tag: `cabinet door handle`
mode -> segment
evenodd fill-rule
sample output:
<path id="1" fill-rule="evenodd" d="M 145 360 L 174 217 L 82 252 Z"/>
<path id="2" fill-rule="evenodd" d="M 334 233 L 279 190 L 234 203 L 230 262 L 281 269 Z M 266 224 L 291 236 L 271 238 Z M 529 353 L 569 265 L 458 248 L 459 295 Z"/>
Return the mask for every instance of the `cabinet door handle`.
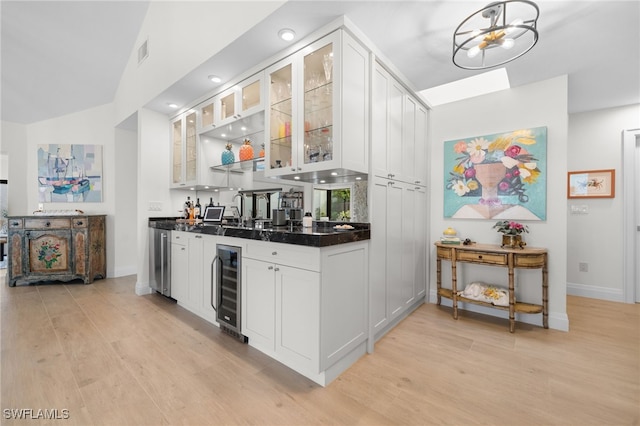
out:
<path id="1" fill-rule="evenodd" d="M 215 312 L 217 312 L 217 308 L 215 304 L 214 303 L 214 296 L 217 296 L 215 289 L 218 285 L 217 281 L 217 276 L 214 272 L 214 266 L 216 261 L 221 259 L 220 258 L 217 254 L 212 261 L 211 264 L 211 298 L 210 303 Z M 215 276 L 215 280 L 214 282 L 214 278 Z"/>
<path id="2" fill-rule="evenodd" d="M 291 168 L 291 171 L 296 171 L 296 169 L 295 168 Z"/>
<path id="3" fill-rule="evenodd" d="M 392 186 L 396 183 L 392 181 L 390 182 L 388 182 L 388 186 Z"/>
<path id="4" fill-rule="evenodd" d="M 48 220 L 45 224 L 46 227 L 50 227 L 51 225 L 51 224 Z"/>
<path id="5" fill-rule="evenodd" d="M 274 268 L 275 271 L 279 271 L 280 269 L 277 267 Z"/>
<path id="6" fill-rule="evenodd" d="M 203 237 L 200 235 L 196 235 L 195 238 L 200 239 Z"/>
<path id="7" fill-rule="evenodd" d="M 273 251 L 272 254 L 273 255 L 275 255 L 273 256 L 277 255 L 277 251 Z"/>
<path id="8" fill-rule="evenodd" d="M 268 270 L 272 270 L 275 268 L 273 266 L 269 266 L 268 269 Z"/>
<path id="9" fill-rule="evenodd" d="M 83 224 L 83 222 L 81 221 L 77 221 L 76 224 L 78 226 L 82 226 Z"/>

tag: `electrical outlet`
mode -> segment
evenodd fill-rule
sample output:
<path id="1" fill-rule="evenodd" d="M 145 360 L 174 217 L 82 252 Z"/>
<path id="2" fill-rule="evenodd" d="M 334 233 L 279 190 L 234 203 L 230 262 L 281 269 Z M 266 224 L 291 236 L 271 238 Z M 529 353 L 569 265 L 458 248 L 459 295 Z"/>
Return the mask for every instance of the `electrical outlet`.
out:
<path id="1" fill-rule="evenodd" d="M 570 209 L 572 215 L 584 215 L 588 214 L 588 206 L 586 205 L 572 205 L 571 204 Z"/>
<path id="2" fill-rule="evenodd" d="M 155 202 L 153 201 L 148 203 L 148 211 L 161 211 L 162 209 L 162 203 L 160 202 Z"/>
<path id="3" fill-rule="evenodd" d="M 579 262 L 579 271 L 582 272 L 588 272 L 588 263 L 584 262 Z"/>

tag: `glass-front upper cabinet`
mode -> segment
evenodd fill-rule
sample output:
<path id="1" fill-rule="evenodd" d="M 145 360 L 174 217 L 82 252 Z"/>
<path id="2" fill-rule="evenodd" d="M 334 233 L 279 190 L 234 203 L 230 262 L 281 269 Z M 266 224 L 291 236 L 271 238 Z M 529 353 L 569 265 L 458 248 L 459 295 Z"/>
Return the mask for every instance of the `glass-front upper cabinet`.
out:
<path id="1" fill-rule="evenodd" d="M 333 87 L 334 67 L 333 62 L 334 54 L 332 42 L 304 56 L 304 73 L 303 77 L 304 87 L 304 152 L 302 158 L 303 164 L 315 163 L 333 160 Z"/>
<path id="2" fill-rule="evenodd" d="M 269 82 L 267 116 L 265 122 L 269 125 L 265 176 L 286 176 L 311 181 L 337 176 L 346 169 L 360 173 L 366 173 L 368 169 L 368 94 L 369 52 L 342 30 L 338 30 L 305 47 L 267 70 L 266 75 Z"/>
<path id="3" fill-rule="evenodd" d="M 191 110 L 173 121 L 171 126 L 172 154 L 172 164 L 171 187 L 179 187 L 195 184 L 197 176 L 197 111 Z"/>
<path id="4" fill-rule="evenodd" d="M 220 124 L 226 123 L 241 118 L 246 117 L 262 110 L 264 106 L 263 99 L 263 73 L 260 72 L 218 95 L 220 112 Z"/>
<path id="5" fill-rule="evenodd" d="M 291 169 L 292 161 L 295 156 L 292 140 L 292 133 L 295 128 L 293 121 L 293 111 L 294 111 L 292 94 L 293 86 L 294 65 L 290 60 L 286 60 L 271 67 L 266 73 L 269 83 L 268 127 L 269 125 L 268 142 L 269 148 L 266 153 L 266 169 L 277 169 L 286 168 Z"/>
<path id="6" fill-rule="evenodd" d="M 199 126 L 197 126 L 198 131 L 207 130 L 214 128 L 214 124 L 220 119 L 214 116 L 218 111 L 214 97 L 204 102 L 198 105 L 197 109 L 199 112 L 200 121 L 199 119 Z"/>

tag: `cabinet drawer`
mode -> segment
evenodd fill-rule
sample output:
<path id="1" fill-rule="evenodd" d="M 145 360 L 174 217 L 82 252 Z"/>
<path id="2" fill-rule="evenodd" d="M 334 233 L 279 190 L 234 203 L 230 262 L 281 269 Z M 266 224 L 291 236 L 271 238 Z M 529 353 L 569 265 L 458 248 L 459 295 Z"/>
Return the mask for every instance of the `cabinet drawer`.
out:
<path id="1" fill-rule="evenodd" d="M 27 218 L 23 220 L 25 221 L 24 226 L 27 229 L 69 229 L 71 226 L 71 220 L 68 218 L 41 218 L 35 219 Z"/>
<path id="2" fill-rule="evenodd" d="M 437 247 L 437 257 L 441 259 L 451 259 L 452 255 L 451 256 L 452 250 L 449 248 Z"/>
<path id="3" fill-rule="evenodd" d="M 73 218 L 72 221 L 72 227 L 75 228 L 87 228 L 88 224 L 88 218 L 86 217 L 79 217 L 77 218 Z"/>
<path id="4" fill-rule="evenodd" d="M 21 219 L 9 219 L 9 222 L 8 227 L 11 229 L 19 229 L 23 228 L 23 219 L 19 218 Z"/>
<path id="5" fill-rule="evenodd" d="M 545 254 L 516 254 L 514 257 L 514 261 L 515 267 L 526 268 L 539 268 L 545 265 Z"/>
<path id="6" fill-rule="evenodd" d="M 269 243 L 258 241 L 250 241 L 247 244 L 246 252 L 242 255 L 249 258 L 265 261 L 298 268 L 316 271 L 320 271 L 320 257 L 318 248 L 280 243 Z"/>
<path id="7" fill-rule="evenodd" d="M 457 250 L 457 260 L 467 262 L 481 263 L 488 264 L 507 265 L 507 254 L 492 253 L 471 251 L 467 251 Z"/>
<path id="8" fill-rule="evenodd" d="M 171 243 L 174 244 L 179 244 L 184 245 L 188 244 L 188 237 L 187 233 L 178 231 L 171 231 Z"/>

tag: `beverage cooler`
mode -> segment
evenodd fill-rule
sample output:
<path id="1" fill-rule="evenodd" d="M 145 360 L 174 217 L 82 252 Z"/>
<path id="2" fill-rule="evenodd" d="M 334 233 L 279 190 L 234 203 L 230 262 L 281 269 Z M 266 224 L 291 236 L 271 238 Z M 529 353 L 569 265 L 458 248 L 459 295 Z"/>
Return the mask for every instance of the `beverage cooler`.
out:
<path id="1" fill-rule="evenodd" d="M 234 337 L 244 342 L 248 340 L 245 336 L 241 334 L 241 326 L 240 322 L 241 316 L 241 262 L 242 252 L 240 247 L 237 247 L 217 244 L 216 249 L 216 255 L 211 267 L 217 266 L 217 270 L 212 273 L 215 278 L 215 286 L 212 292 L 212 298 L 211 303 L 216 313 L 217 320 L 220 325 L 221 330 Z"/>

